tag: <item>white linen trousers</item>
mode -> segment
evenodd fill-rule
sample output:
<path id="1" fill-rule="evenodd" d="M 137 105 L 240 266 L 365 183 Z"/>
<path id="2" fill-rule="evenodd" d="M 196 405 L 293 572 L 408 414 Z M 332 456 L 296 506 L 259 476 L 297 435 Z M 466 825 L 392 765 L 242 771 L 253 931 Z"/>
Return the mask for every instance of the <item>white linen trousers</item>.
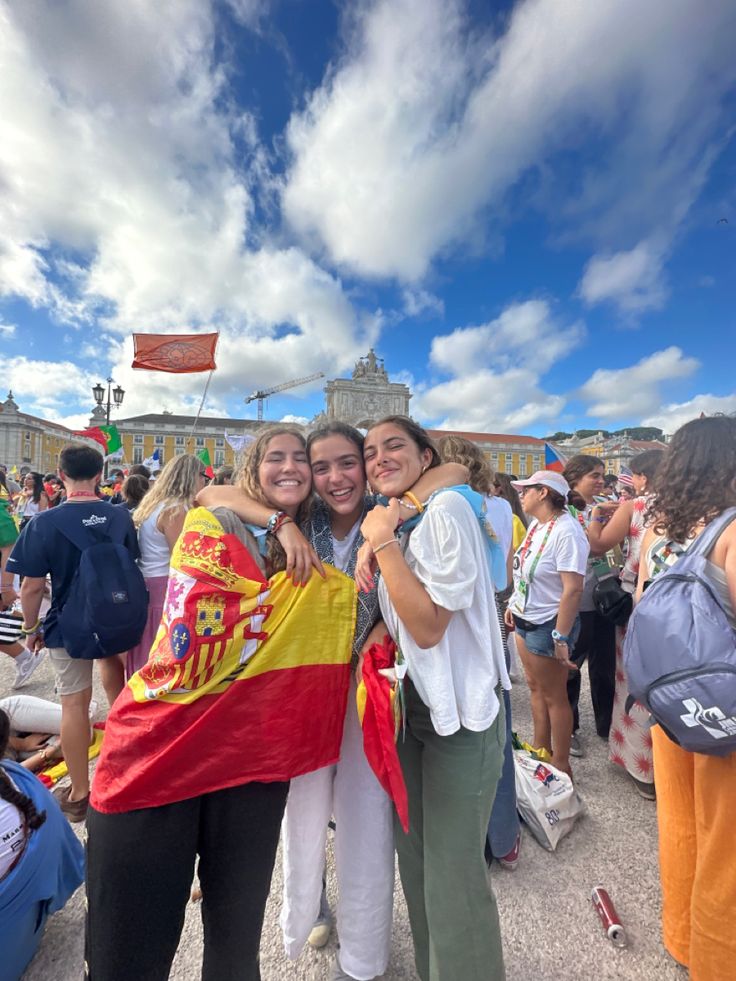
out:
<path id="1" fill-rule="evenodd" d="M 282 829 L 283 845 L 284 893 L 280 919 L 287 956 L 297 959 L 319 914 L 328 821 L 335 815 L 335 862 L 338 888 L 337 929 L 340 945 L 340 966 L 357 981 L 368 981 L 384 973 L 388 965 L 391 940 L 394 876 L 393 805 L 371 770 L 364 753 L 361 728 L 356 707 L 356 682 L 351 680 L 339 763 L 292 779 Z"/>

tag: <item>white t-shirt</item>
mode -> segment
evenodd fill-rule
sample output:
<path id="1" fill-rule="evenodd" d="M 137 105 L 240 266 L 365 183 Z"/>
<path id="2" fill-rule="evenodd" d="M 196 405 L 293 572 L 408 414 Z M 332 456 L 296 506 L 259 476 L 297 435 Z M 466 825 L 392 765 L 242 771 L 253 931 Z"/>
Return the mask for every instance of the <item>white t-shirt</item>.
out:
<path id="1" fill-rule="evenodd" d="M 4 877 L 15 861 L 25 845 L 26 837 L 25 825 L 21 812 L 12 804 L 0 798 L 0 880 Z"/>
<path id="2" fill-rule="evenodd" d="M 487 508 L 488 519 L 499 541 L 504 557 L 507 557 L 511 548 L 513 539 L 513 514 L 510 504 L 504 499 L 495 495 L 486 495 L 485 499 Z"/>
<path id="3" fill-rule="evenodd" d="M 402 542 L 405 559 L 435 604 L 453 613 L 444 636 L 437 645 L 429 649 L 420 649 L 396 615 L 383 578 L 379 579 L 379 602 L 388 630 L 402 652 L 410 676 L 422 701 L 429 708 L 432 724 L 439 735 L 451 735 L 462 726 L 473 731 L 485 731 L 493 722 L 500 708 L 495 689 L 500 684 L 510 690 L 486 551 L 479 522 L 467 501 L 459 494 L 448 490 L 432 499 L 417 527 Z"/>
<path id="4" fill-rule="evenodd" d="M 514 590 L 508 604 L 510 610 L 532 623 L 542 624 L 556 617 L 563 590 L 561 572 L 573 572 L 585 576 L 589 545 L 585 532 L 576 518 L 564 511 L 555 521 L 530 581 L 529 576 L 536 557 L 542 546 L 550 523 L 539 524 L 536 520 L 530 524 L 525 540 L 514 555 Z M 518 585 L 523 578 L 527 583 L 526 603 Z"/>
<path id="5" fill-rule="evenodd" d="M 345 538 L 341 540 L 337 539 L 333 534 L 332 539 L 334 567 L 345 573 L 349 561 L 353 545 L 362 521 L 362 516 L 352 527 Z"/>

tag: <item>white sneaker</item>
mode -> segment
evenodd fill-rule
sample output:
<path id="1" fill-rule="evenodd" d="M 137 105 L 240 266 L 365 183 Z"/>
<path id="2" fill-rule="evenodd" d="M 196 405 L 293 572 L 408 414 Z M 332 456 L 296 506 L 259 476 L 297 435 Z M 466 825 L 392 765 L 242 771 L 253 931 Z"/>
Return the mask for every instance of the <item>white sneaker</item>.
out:
<path id="1" fill-rule="evenodd" d="M 21 654 L 15 659 L 16 669 L 16 676 L 12 686 L 13 690 L 17 689 L 25 685 L 29 680 L 37 668 L 44 660 L 47 652 L 47 648 L 43 648 L 34 654 L 26 650 L 25 654 Z"/>

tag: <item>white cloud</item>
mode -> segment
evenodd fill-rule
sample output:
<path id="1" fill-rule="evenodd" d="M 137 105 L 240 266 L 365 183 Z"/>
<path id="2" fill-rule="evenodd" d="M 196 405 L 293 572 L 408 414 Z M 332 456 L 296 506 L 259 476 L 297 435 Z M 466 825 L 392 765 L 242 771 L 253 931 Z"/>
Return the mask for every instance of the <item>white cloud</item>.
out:
<path id="1" fill-rule="evenodd" d="M 667 298 L 667 291 L 663 279 L 664 254 L 661 249 L 649 242 L 641 242 L 632 249 L 613 254 L 593 256 L 586 266 L 579 288 L 579 294 L 588 305 L 609 301 L 616 304 L 624 314 L 637 314 L 649 309 L 661 309 Z"/>
<path id="2" fill-rule="evenodd" d="M 8 339 L 15 336 L 17 329 L 17 325 L 5 322 L 0 318 L 0 336 Z"/>
<path id="3" fill-rule="evenodd" d="M 438 368 L 457 374 L 474 371 L 479 365 L 492 364 L 504 367 L 514 364 L 535 367 L 538 374 L 542 374 L 554 363 L 572 351 L 585 337 L 585 327 L 579 322 L 566 327 L 555 320 L 548 302 L 543 300 L 531 300 L 510 305 L 494 320 L 484 325 L 457 329 L 448 335 L 435 337 L 432 344 L 431 360 Z"/>
<path id="4" fill-rule="evenodd" d="M 521 433 L 538 424 L 554 422 L 564 410 L 565 400 L 563 396 L 546 393 L 539 387 L 537 375 L 528 369 L 515 368 L 502 372 L 485 369 L 432 386 L 414 396 L 411 413 L 436 428 L 481 432 Z"/>
<path id="5" fill-rule="evenodd" d="M 615 370 L 597 369 L 579 391 L 580 399 L 590 403 L 587 414 L 602 420 L 636 419 L 653 414 L 661 404 L 660 388 L 665 383 L 673 383 L 691 376 L 699 368 L 699 361 L 692 357 L 686 357 L 680 347 L 672 346 L 646 357 L 629 367 Z"/>
<path id="6" fill-rule="evenodd" d="M 281 422 L 291 424 L 302 426 L 307 426 L 311 420 L 308 417 L 291 414 L 287 414 L 281 417 Z"/>
<path id="7" fill-rule="evenodd" d="M 437 369 L 452 376 L 449 380 L 419 390 L 412 402 L 412 413 L 439 428 L 493 432 L 523 432 L 536 425 L 556 421 L 566 405 L 565 396 L 545 392 L 540 385 L 541 378 L 552 365 L 569 354 L 586 336 L 582 323 L 564 324 L 554 317 L 549 303 L 543 299 L 510 304 L 497 318 L 483 325 L 457 329 L 449 334 L 435 337 L 432 343 L 430 361 Z"/>
<path id="8" fill-rule="evenodd" d="M 406 287 L 402 292 L 402 297 L 405 314 L 410 317 L 417 317 L 424 314 L 432 318 L 444 317 L 444 303 L 441 298 L 424 289 L 414 289 Z"/>
<path id="9" fill-rule="evenodd" d="M 95 370 L 111 371 L 129 391 L 133 409 L 163 398 L 180 408 L 195 403 L 203 382 L 181 377 L 175 381 L 130 375 L 128 349 L 109 340 L 137 330 L 165 332 L 218 325 L 222 333 L 220 368 L 213 378 L 211 402 L 222 405 L 228 395 L 323 370 L 331 374 L 348 368 L 376 336 L 378 323 L 355 312 L 338 279 L 324 271 L 300 249 L 276 246 L 253 222 L 253 185 L 262 176 L 263 158 L 252 121 L 230 107 L 224 67 L 216 61 L 214 16 L 211 4 L 195 0 L 164 4 L 116 1 L 91 6 L 82 0 L 35 0 L 13 5 L 0 1 L 0 63 L 4 64 L 0 103 L 3 132 L 0 149 L 0 296 L 19 297 L 69 323 L 88 325 L 78 343 L 85 352 L 96 344 Z M 246 24 L 265 11 L 264 3 L 231 0 L 236 15 Z"/>
<path id="10" fill-rule="evenodd" d="M 685 402 L 668 404 L 661 407 L 651 415 L 642 420 L 642 426 L 655 426 L 667 433 L 673 433 L 681 426 L 704 413 L 708 415 L 719 413 L 732 415 L 736 413 L 736 392 L 725 396 L 717 396 L 709 394 L 700 394 Z"/>
<path id="11" fill-rule="evenodd" d="M 735 78 L 731 0 L 715 0 L 696 17 L 692 0 L 604 0 L 586 5 L 574 0 L 529 0 L 516 4 L 501 36 L 470 34 L 462 0 L 379 0 L 359 7 L 343 53 L 302 111 L 292 116 L 287 136 L 293 160 L 283 197 L 284 212 L 301 235 L 322 243 L 334 261 L 367 276 L 423 277 L 433 258 L 453 244 L 477 234 L 479 218 L 490 210 L 497 231 L 507 194 L 524 174 L 542 168 L 556 180 L 543 199 L 576 230 L 607 248 L 622 249 L 657 232 L 671 236 L 702 184 L 724 133 L 725 98 Z M 584 168 L 558 175 L 549 165 L 557 151 L 571 149 L 591 131 L 606 150 Z"/>

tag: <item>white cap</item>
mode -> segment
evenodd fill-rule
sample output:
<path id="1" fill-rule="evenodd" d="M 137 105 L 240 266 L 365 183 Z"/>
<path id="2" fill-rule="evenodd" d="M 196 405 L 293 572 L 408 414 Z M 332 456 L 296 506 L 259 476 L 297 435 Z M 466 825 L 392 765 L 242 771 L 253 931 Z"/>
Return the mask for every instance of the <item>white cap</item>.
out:
<path id="1" fill-rule="evenodd" d="M 554 490 L 566 498 L 570 490 L 570 486 L 562 475 L 553 471 L 547 470 L 541 470 L 534 473 L 533 475 L 526 479 L 511 482 L 513 487 L 517 489 L 534 485 L 542 485 Z"/>

